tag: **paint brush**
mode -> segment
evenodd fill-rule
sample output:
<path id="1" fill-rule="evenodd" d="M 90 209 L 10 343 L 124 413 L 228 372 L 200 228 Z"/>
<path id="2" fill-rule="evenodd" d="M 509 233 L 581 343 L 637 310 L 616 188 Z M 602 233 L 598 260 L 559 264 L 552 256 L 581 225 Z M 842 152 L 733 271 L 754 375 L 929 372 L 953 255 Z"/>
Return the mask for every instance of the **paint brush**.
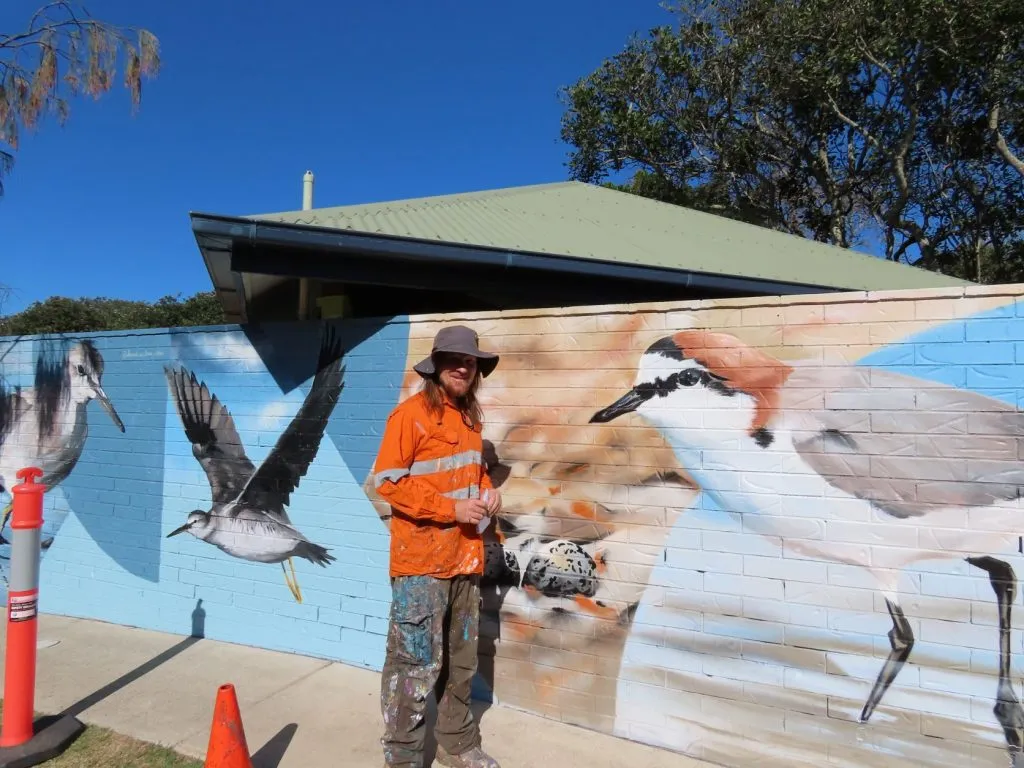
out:
<path id="1" fill-rule="evenodd" d="M 477 524 L 477 529 L 478 533 L 482 534 L 491 522 L 492 516 L 488 514 L 488 515 L 482 518 Z M 488 489 L 484 489 L 480 497 L 480 498 L 485 504 L 489 504 L 491 500 L 491 491 Z"/>

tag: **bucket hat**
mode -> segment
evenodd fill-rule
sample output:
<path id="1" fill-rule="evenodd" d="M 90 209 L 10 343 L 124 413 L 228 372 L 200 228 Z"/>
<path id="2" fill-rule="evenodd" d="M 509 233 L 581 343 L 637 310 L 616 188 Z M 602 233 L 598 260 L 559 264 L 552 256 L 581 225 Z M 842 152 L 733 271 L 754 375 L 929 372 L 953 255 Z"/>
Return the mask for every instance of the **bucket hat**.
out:
<path id="1" fill-rule="evenodd" d="M 439 353 L 447 352 L 475 356 L 478 360 L 478 367 L 483 377 L 489 376 L 496 367 L 499 361 L 499 355 L 480 350 L 478 335 L 470 328 L 459 325 L 444 327 L 436 334 L 430 356 L 422 360 L 413 367 L 416 372 L 425 378 L 431 378 L 437 371 L 435 356 Z"/>

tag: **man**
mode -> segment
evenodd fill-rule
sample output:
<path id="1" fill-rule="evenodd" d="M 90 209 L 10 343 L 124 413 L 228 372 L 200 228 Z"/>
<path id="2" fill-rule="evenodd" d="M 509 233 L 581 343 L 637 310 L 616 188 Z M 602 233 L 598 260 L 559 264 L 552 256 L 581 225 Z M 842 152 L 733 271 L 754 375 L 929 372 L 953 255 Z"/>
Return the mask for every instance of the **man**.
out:
<path id="1" fill-rule="evenodd" d="M 451 768 L 501 768 L 481 749 L 479 729 L 470 710 L 471 682 L 476 671 L 480 599 L 479 582 L 484 562 L 483 542 L 477 524 L 501 510 L 501 498 L 484 470 L 482 454 L 482 414 L 476 396 L 480 381 L 495 370 L 499 356 L 479 350 L 477 333 L 464 326 L 449 326 L 436 333 L 431 354 L 413 368 L 423 379 L 423 389 L 400 404 L 389 416 L 374 469 L 375 489 L 391 506 L 390 572 L 393 596 L 381 695 L 385 732 L 382 742 L 386 765 L 420 768 L 423 763 L 426 699 L 432 687 L 437 700 L 437 762 Z"/>

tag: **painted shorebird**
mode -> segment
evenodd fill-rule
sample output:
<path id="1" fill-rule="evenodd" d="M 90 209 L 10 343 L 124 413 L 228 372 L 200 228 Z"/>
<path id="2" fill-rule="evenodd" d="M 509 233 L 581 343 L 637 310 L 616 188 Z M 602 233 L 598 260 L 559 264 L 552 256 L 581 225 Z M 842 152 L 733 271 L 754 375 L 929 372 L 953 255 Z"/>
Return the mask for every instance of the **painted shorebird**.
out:
<path id="1" fill-rule="evenodd" d="M 343 389 L 342 351 L 331 331 L 327 332 L 321 346 L 318 368 L 306 398 L 268 456 L 257 469 L 248 458 L 229 411 L 192 372 L 165 367 L 169 387 L 193 454 L 208 476 L 212 505 L 208 511 L 192 510 L 184 524 L 168 534 L 168 538 L 187 532 L 235 557 L 261 563 L 281 563 L 287 587 L 298 602 L 303 602 L 292 559 L 299 556 L 323 567 L 336 559 L 323 547 L 311 542 L 291 523 L 285 508 L 317 453 L 326 425 Z M 287 560 L 292 574 L 284 567 Z"/>
<path id="2" fill-rule="evenodd" d="M 634 411 L 662 432 L 689 473 L 724 511 L 742 515 L 744 528 L 784 540 L 787 549 L 810 557 L 859 566 L 871 573 L 885 600 L 892 623 L 889 654 L 862 709 L 861 721 L 866 723 L 907 660 L 915 643 L 912 629 L 900 605 L 898 586 L 901 569 L 924 560 L 961 560 L 987 573 L 999 608 L 999 674 L 994 715 L 1001 726 L 1012 758 L 1019 762 L 1024 744 L 1024 714 L 1010 679 L 1011 608 L 1018 584 L 1011 565 L 991 554 L 1019 549 L 1022 520 L 1019 502 L 1024 484 L 1024 414 L 1011 405 L 968 391 L 867 366 L 830 367 L 781 362 L 727 334 L 686 330 L 653 343 L 641 357 L 633 387 L 615 402 L 592 415 L 591 422 L 606 423 Z M 816 504 L 828 536 L 821 536 L 814 514 Z"/>
<path id="3" fill-rule="evenodd" d="M 10 493 L 20 469 L 35 465 L 44 471 L 39 481 L 47 493 L 63 481 L 72 471 L 80 458 L 88 437 L 88 403 L 97 399 L 120 431 L 125 432 L 124 424 L 102 387 L 105 360 L 91 341 L 86 340 L 73 345 L 64 357 L 52 362 L 42 355 L 37 359 L 34 387 L 7 391 L 0 386 L 0 492 Z M 1 536 L 12 511 L 13 500 L 5 507 L 0 528 L 0 543 L 9 543 Z M 43 543 L 44 548 L 53 542 L 49 539 Z"/>

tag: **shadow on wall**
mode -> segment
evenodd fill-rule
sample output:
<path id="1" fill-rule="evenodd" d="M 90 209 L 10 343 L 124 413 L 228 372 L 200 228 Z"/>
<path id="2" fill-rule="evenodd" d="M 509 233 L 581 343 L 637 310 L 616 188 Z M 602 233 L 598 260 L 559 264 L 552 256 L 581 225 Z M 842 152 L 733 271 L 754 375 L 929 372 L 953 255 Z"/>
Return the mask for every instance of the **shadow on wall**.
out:
<path id="1" fill-rule="evenodd" d="M 407 318 L 403 316 L 319 322 L 304 324 L 254 324 L 239 327 L 237 332 L 225 335 L 222 329 L 207 333 L 195 330 L 175 336 L 176 358 L 187 365 L 189 360 L 202 360 L 204 370 L 211 372 L 266 369 L 284 396 L 310 380 L 315 375 L 322 329 L 333 327 L 346 358 L 346 391 L 325 430 L 354 476 L 361 478 L 369 471 L 378 446 L 383 421 L 396 404 L 402 381 L 408 334 Z"/>
<path id="2" fill-rule="evenodd" d="M 0 395 L 0 483 L 9 491 L 18 470 L 28 465 L 41 467 L 47 491 L 44 513 L 43 548 L 48 550 L 72 511 L 76 524 L 119 566 L 132 575 L 154 582 L 158 581 L 160 512 L 158 500 L 162 493 L 164 412 L 145 396 L 145 389 L 163 384 L 153 360 L 167 357 L 167 339 L 149 335 L 119 335 L 86 340 L 63 336 L 20 341 L 14 360 L 7 354 L 0 366 L 4 388 Z M 5 509 L 0 550 L 5 571 L 9 555 L 7 517 Z"/>
<path id="3" fill-rule="evenodd" d="M 384 421 L 397 402 L 403 378 L 408 336 L 407 317 L 361 319 L 323 323 L 334 327 L 346 356 L 346 391 L 326 428 L 326 432 L 354 477 L 362 478 L 369 472 L 377 450 Z M 314 375 L 319 334 L 311 332 L 308 327 L 291 325 L 278 328 L 246 327 L 243 333 L 285 395 Z"/>
<path id="4" fill-rule="evenodd" d="M 343 616 L 342 595 L 366 596 L 368 610 L 380 614 L 386 543 L 351 472 L 366 472 L 377 448 L 379 430 L 397 398 L 408 325 L 375 320 L 203 329 L 175 335 L 174 363 L 167 372 L 171 395 L 167 408 L 176 427 L 168 430 L 164 516 L 167 538 L 188 532 L 206 545 L 176 538 L 166 546 L 169 581 L 195 582 L 194 594 L 206 596 L 211 637 L 251 642 L 265 630 L 267 644 L 373 666 L 380 651 L 376 624 Z M 263 582 L 280 578 L 265 564 L 280 564 L 287 588 L 301 608 L 274 608 L 281 589 Z M 299 583 L 304 560 L 323 568 L 340 559 L 339 567 L 310 574 L 307 603 Z M 250 525 L 258 533 L 249 537 L 220 537 L 220 532 Z M 286 641 L 271 628 L 283 621 L 295 627 Z M 289 611 L 262 628 L 260 612 Z M 340 647 L 342 630 L 358 639 Z M 176 575 L 172 559 L 182 565 Z"/>

